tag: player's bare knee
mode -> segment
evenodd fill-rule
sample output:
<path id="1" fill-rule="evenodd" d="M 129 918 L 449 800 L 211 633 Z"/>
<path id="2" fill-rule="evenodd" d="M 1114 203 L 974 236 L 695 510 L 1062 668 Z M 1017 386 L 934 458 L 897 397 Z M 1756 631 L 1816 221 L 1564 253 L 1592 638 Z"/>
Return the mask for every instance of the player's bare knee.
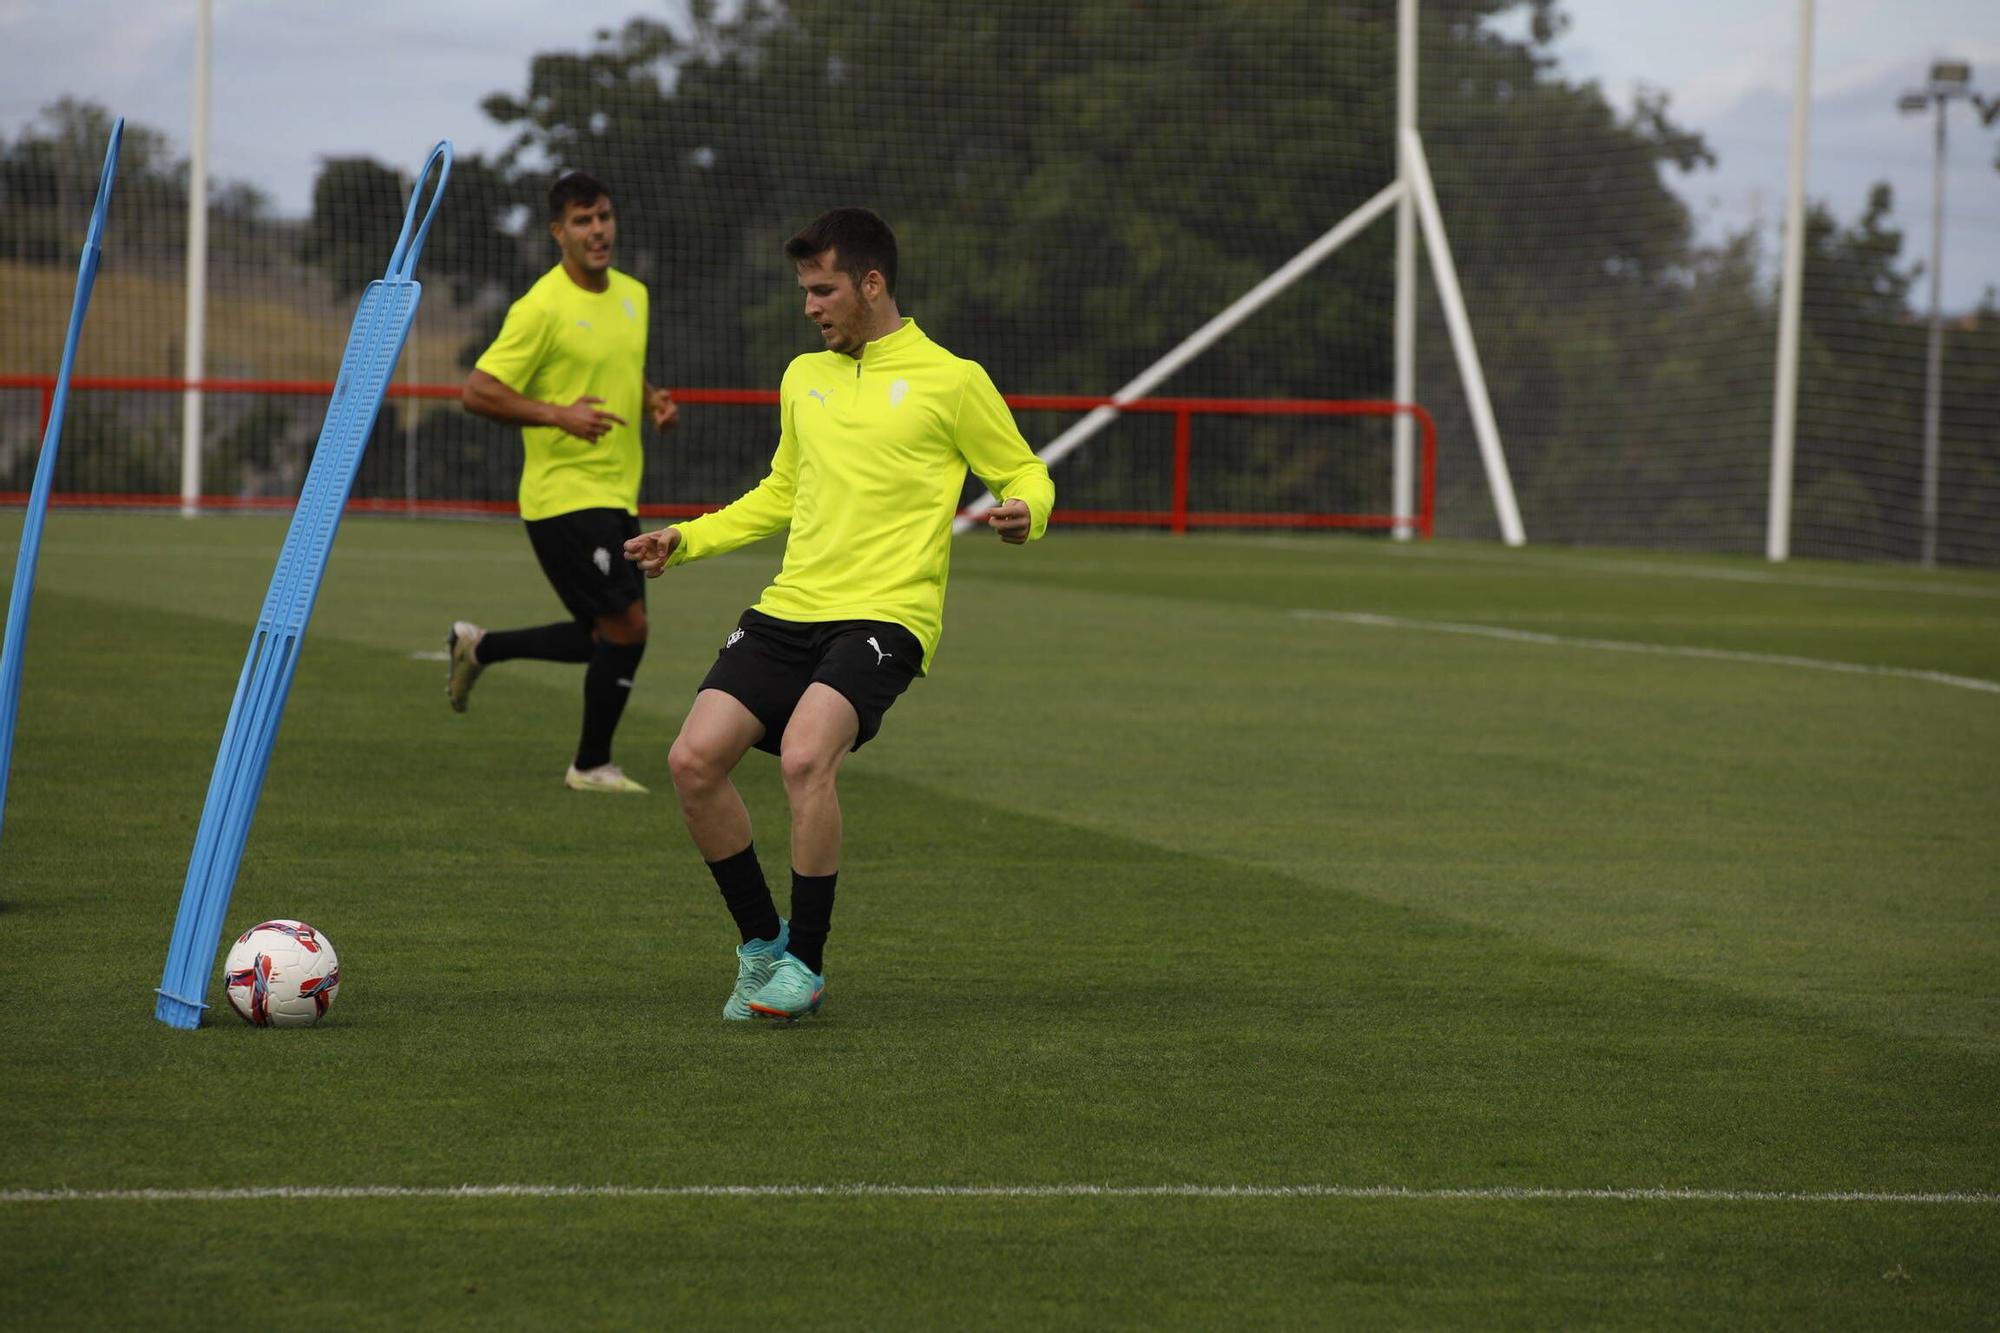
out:
<path id="1" fill-rule="evenodd" d="M 787 750 L 781 754 L 781 770 L 785 787 L 791 793 L 811 792 L 831 787 L 838 769 L 839 757 L 822 753 L 816 750 L 802 747 L 795 750 Z"/>
<path id="2" fill-rule="evenodd" d="M 698 795 L 715 789 L 727 776 L 727 769 L 716 756 L 697 744 L 684 738 L 678 738 L 670 748 L 669 767 L 677 791 L 685 795 Z"/>

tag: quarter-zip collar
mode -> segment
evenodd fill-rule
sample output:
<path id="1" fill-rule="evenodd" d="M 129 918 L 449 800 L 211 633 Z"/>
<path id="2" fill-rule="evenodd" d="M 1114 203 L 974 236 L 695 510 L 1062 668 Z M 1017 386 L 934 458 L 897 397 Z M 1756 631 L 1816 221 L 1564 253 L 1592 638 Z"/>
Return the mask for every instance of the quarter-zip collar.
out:
<path id="1" fill-rule="evenodd" d="M 863 360 L 872 354 L 875 360 L 907 350 L 928 339 L 912 317 L 904 316 L 898 329 L 863 345 L 862 356 L 854 358 L 857 378 L 860 373 Z"/>

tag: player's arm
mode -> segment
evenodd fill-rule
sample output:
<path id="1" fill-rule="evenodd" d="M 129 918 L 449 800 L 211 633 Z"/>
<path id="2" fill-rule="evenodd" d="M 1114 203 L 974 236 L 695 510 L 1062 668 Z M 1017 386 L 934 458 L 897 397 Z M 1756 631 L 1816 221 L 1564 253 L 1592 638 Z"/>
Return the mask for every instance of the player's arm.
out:
<path id="1" fill-rule="evenodd" d="M 464 409 L 479 416 L 521 426 L 554 427 L 583 440 L 595 440 L 624 420 L 601 409 L 601 398 L 586 395 L 569 404 L 548 403 L 532 398 L 514 386 L 531 387 L 537 369 L 550 351 L 551 325 L 548 315 L 531 297 L 516 301 L 510 308 L 497 337 L 476 362 L 460 398 Z"/>
<path id="2" fill-rule="evenodd" d="M 788 404 L 780 409 L 784 428 L 769 474 L 755 487 L 720 510 L 631 539 L 624 546 L 625 559 L 638 564 L 647 577 L 656 577 L 668 566 L 727 553 L 785 528 L 791 521 L 796 484 L 798 447 L 790 426 L 791 412 Z"/>
<path id="3" fill-rule="evenodd" d="M 637 564 L 647 577 L 658 577 L 668 566 L 727 553 L 781 530 L 789 524 L 792 511 L 792 478 L 789 473 L 781 475 L 774 459 L 774 470 L 756 487 L 720 510 L 630 539 L 624 545 L 625 559 Z"/>
<path id="4" fill-rule="evenodd" d="M 1054 487 L 1046 465 L 1036 456 L 1021 435 L 1006 404 L 982 367 L 969 362 L 955 425 L 956 444 L 971 470 L 984 481 L 1000 502 L 985 515 L 985 522 L 1007 544 L 1023 544 L 1044 534 L 1054 501 Z"/>
<path id="5" fill-rule="evenodd" d="M 601 408 L 602 398 L 586 394 L 567 405 L 542 402 L 522 395 L 486 371 L 475 368 L 469 375 L 461 400 L 466 410 L 480 416 L 512 424 L 558 428 L 577 438 L 594 441 L 614 427 L 625 424 L 622 418 Z"/>
<path id="6" fill-rule="evenodd" d="M 644 397 L 648 414 L 654 427 L 663 434 L 677 428 L 679 409 L 669 390 L 646 382 L 644 388 Z"/>

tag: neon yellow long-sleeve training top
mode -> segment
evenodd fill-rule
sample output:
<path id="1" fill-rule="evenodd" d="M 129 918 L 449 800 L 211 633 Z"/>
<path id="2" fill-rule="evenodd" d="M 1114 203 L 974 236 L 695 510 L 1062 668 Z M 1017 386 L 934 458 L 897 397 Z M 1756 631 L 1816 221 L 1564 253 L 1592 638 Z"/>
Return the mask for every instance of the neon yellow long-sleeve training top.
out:
<path id="1" fill-rule="evenodd" d="M 523 426 L 525 454 L 518 499 L 522 518 L 533 521 L 589 508 L 608 507 L 636 513 L 643 465 L 641 427 L 646 408 L 644 371 L 650 317 L 646 286 L 615 269 L 608 271 L 608 289 L 598 294 L 579 287 L 558 263 L 509 309 L 500 333 L 475 366 L 527 398 L 565 405 L 586 394 L 601 397 L 604 410 L 624 419 L 598 439 L 586 442 L 554 426 Z"/>
<path id="2" fill-rule="evenodd" d="M 950 554 L 950 530 L 969 467 L 1002 500 L 1021 499 L 1032 511 L 1031 540 L 1044 535 L 1055 492 L 1046 466 L 1034 456 L 983 367 L 943 349 L 906 318 L 898 330 L 866 345 L 859 359 L 828 350 L 799 356 L 788 367 L 780 389 L 781 438 L 769 473 L 757 486 L 721 510 L 680 524 L 682 539 L 669 564 L 718 556 L 790 526 L 782 567 L 755 607 L 764 614 L 794 623 L 868 618 L 902 624 L 920 640 L 927 672 L 939 638 Z"/>

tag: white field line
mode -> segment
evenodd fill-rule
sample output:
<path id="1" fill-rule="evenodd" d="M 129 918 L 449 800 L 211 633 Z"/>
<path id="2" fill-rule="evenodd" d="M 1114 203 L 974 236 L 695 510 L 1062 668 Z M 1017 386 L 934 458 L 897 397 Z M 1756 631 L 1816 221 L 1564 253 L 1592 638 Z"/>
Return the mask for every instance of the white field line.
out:
<path id="1" fill-rule="evenodd" d="M 0 1190 L 0 1204 L 121 1203 L 193 1203 L 273 1200 L 679 1199 L 862 1198 L 965 1199 L 1123 1199 L 1128 1198 L 1377 1200 L 1423 1202 L 1676 1202 L 1719 1203 L 2000 1205 L 2000 1193 L 1981 1191 L 1803 1191 L 1684 1188 L 1543 1188 L 1527 1187 L 1421 1188 L 1323 1185 L 1223 1186 L 1201 1185 L 1105 1186 L 1090 1185 L 946 1186 L 871 1184 L 815 1185 L 692 1185 L 678 1186 L 501 1184 L 450 1186 L 286 1186 L 178 1189 Z"/>
<path id="2" fill-rule="evenodd" d="M 1458 634 L 1530 644 L 1769 665 L 1862 675 L 1906 679 L 1980 692 L 2000 694 L 2000 682 L 1925 670 L 1722 649 L 1568 636 L 1489 625 L 1416 619 L 1368 613 L 1297 609 L 1290 613 L 1294 618 L 1327 621 L 1364 626 Z"/>

